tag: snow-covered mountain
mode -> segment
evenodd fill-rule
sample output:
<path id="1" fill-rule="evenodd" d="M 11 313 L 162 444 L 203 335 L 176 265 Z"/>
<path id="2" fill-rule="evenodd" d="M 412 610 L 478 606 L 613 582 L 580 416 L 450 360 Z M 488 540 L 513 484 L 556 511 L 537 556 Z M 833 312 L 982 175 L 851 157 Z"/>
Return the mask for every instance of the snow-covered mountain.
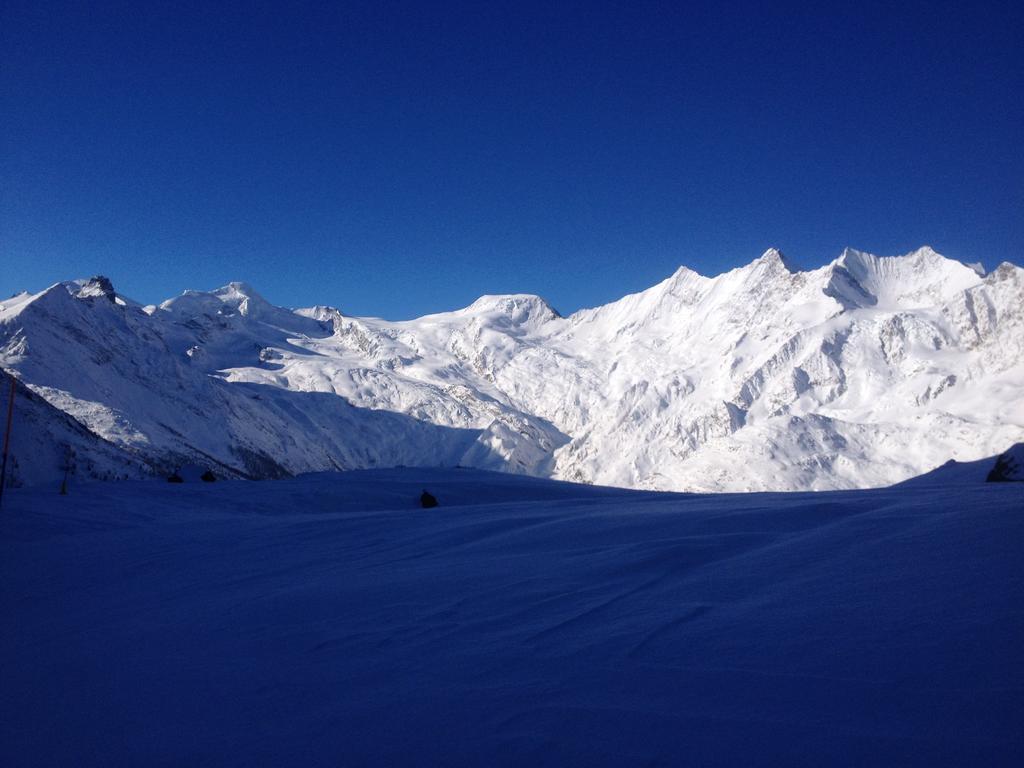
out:
<path id="1" fill-rule="evenodd" d="M 685 268 L 646 291 L 563 318 L 537 295 L 485 296 L 464 309 L 401 322 L 352 317 L 324 305 L 292 311 L 272 306 L 242 282 L 210 292 L 189 291 L 158 306 L 142 306 L 119 295 L 105 278 L 62 283 L 0 302 L 0 365 L 15 374 L 32 395 L 17 402 L 14 454 L 25 482 L 49 482 L 71 445 L 80 475 L 122 476 L 169 469 L 183 463 L 208 464 L 231 476 L 269 477 L 314 470 L 403 465 L 460 465 L 634 488 L 693 490 L 830 489 L 887 485 L 953 460 L 967 461 L 999 453 L 1024 438 L 1024 270 L 1006 262 L 988 274 L 924 248 L 902 257 L 878 257 L 847 248 L 834 262 L 813 271 L 796 271 L 774 248 L 744 267 L 710 278 Z"/>

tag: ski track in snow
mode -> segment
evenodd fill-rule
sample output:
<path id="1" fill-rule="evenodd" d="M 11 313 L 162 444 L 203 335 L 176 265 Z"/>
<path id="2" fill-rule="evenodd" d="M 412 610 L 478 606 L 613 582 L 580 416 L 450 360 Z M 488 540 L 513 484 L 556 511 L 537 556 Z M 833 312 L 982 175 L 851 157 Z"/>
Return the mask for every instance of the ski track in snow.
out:
<path id="1" fill-rule="evenodd" d="M 8 493 L 0 519 L 0 762 L 4 765 L 880 765 L 1019 765 L 1024 755 L 1024 483 L 979 483 L 980 468 L 967 465 L 889 489 L 807 494 L 678 495 L 581 486 L 471 470 L 402 469 L 315 475 L 274 482 L 73 484 L 69 497 L 24 488 Z M 441 507 L 425 512 L 415 504 L 422 487 L 438 495 Z"/>

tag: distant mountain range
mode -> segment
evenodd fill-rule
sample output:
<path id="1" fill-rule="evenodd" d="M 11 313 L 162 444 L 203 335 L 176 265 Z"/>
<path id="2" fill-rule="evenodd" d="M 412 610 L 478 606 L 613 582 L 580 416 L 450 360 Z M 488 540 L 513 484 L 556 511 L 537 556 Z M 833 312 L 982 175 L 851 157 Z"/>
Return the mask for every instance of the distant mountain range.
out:
<path id="1" fill-rule="evenodd" d="M 648 290 L 565 317 L 534 295 L 484 296 L 467 308 L 401 322 L 353 317 L 329 306 L 290 310 L 273 306 L 242 282 L 210 292 L 189 291 L 158 306 L 142 306 L 118 294 L 107 278 L 70 281 L 0 301 L 0 365 L 19 379 L 13 447 L 17 475 L 24 483 L 54 482 L 70 457 L 80 477 L 119 477 L 168 472 L 185 463 L 209 466 L 222 475 L 261 478 L 313 471 L 403 465 L 460 465 L 634 488 L 713 491 L 834 489 L 886 485 L 926 472 L 951 459 L 967 461 L 997 454 L 1024 439 L 1024 269 L 1005 262 L 989 274 L 924 248 L 903 256 L 882 258 L 850 249 L 819 270 L 797 271 L 773 248 L 746 266 L 710 278 L 684 267 Z"/>

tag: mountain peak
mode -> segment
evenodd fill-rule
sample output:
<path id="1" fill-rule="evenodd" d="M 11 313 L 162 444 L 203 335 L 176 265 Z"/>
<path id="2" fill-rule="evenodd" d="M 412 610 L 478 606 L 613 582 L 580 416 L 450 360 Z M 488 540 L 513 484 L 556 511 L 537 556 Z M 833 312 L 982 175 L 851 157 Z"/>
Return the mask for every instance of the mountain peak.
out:
<path id="1" fill-rule="evenodd" d="M 234 281 L 211 292 L 211 294 L 227 306 L 234 309 L 242 315 L 255 318 L 277 308 L 261 296 L 250 284 L 240 281 Z"/>
<path id="2" fill-rule="evenodd" d="M 982 263 L 978 262 L 970 263 L 945 256 L 935 250 L 931 246 L 925 245 L 906 255 L 907 257 L 924 263 L 937 265 L 946 263 L 964 266 L 971 270 L 980 277 L 984 277 L 986 272 Z"/>
<path id="3" fill-rule="evenodd" d="M 112 303 L 117 303 L 117 295 L 109 278 L 101 275 L 98 275 L 77 283 L 77 289 L 74 293 L 79 298 L 104 298 Z"/>
<path id="4" fill-rule="evenodd" d="M 929 245 L 925 244 L 916 249 L 907 255 L 914 257 L 929 258 L 934 258 L 936 257 L 945 259 L 946 257 L 939 253 L 932 247 Z"/>
<path id="5" fill-rule="evenodd" d="M 849 246 L 844 247 L 836 261 L 844 263 L 849 260 L 857 260 L 866 257 L 873 258 L 871 254 Z"/>
<path id="6" fill-rule="evenodd" d="M 528 320 L 545 321 L 562 316 L 542 297 L 532 294 L 496 294 L 494 295 L 483 295 L 462 311 L 468 313 L 474 313 L 495 312 L 509 316 L 516 324 Z"/>
<path id="7" fill-rule="evenodd" d="M 233 281 L 211 292 L 215 296 L 225 301 L 252 299 L 266 303 L 266 300 L 248 283 L 241 281 Z"/>
<path id="8" fill-rule="evenodd" d="M 764 251 L 762 255 L 742 269 L 762 269 L 772 271 L 782 270 L 788 273 L 796 273 L 798 270 L 779 248 L 772 247 Z"/>
<path id="9" fill-rule="evenodd" d="M 690 268 L 684 265 L 680 265 L 672 274 L 669 279 L 675 281 L 696 278 L 704 278 L 701 274 Z"/>
<path id="10" fill-rule="evenodd" d="M 181 295 L 167 300 L 160 304 L 160 309 L 184 315 L 206 314 L 210 315 L 238 313 L 244 316 L 252 316 L 275 309 L 246 282 L 235 281 L 211 291 L 203 291 L 191 289 L 185 290 Z"/>
<path id="11" fill-rule="evenodd" d="M 977 284 L 983 274 L 978 268 L 944 256 L 929 246 L 923 246 L 904 255 L 882 257 L 847 247 L 837 259 L 829 265 L 832 276 L 826 293 L 851 306 L 872 306 L 882 309 L 899 307 L 904 309 L 942 303 L 958 292 Z"/>

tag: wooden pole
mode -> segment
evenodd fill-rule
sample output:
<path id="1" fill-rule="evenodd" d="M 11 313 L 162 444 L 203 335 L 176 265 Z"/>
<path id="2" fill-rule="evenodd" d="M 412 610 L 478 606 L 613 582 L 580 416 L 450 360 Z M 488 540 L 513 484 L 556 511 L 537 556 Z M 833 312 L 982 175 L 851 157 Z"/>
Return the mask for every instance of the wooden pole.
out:
<path id="1" fill-rule="evenodd" d="M 6 426 L 4 436 L 2 459 L 0 463 L 0 503 L 2 503 L 3 492 L 6 479 L 6 472 L 11 428 L 13 417 L 13 410 L 16 384 L 16 380 L 13 374 L 8 374 L 10 378 L 10 389 L 7 414 Z"/>

